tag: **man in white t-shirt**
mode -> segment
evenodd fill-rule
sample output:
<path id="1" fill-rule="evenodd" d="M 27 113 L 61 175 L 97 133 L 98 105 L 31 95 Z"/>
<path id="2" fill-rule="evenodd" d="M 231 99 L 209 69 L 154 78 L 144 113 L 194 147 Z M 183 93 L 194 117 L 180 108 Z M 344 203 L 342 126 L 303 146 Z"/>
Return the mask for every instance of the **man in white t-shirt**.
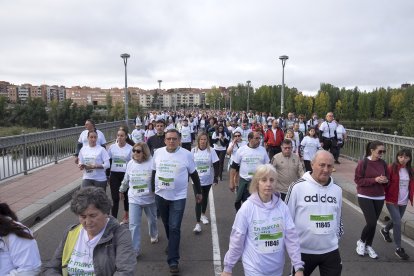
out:
<path id="1" fill-rule="evenodd" d="M 236 182 L 234 184 L 235 176 L 238 172 L 240 176 L 239 181 L 235 203 L 236 210 L 240 209 L 242 202 L 246 201 L 249 196 L 250 196 L 249 189 L 250 182 L 255 172 L 258 165 L 262 164 L 266 164 L 270 162 L 269 157 L 264 147 L 260 146 L 261 133 L 257 132 L 252 132 L 248 134 L 248 144 L 239 148 L 234 156 L 230 171 L 230 180 L 229 187 L 232 192 L 234 192 L 236 187 Z"/>
<path id="2" fill-rule="evenodd" d="M 193 131 L 192 126 L 189 125 L 188 120 L 189 119 L 185 118 L 184 117 L 182 126 L 179 129 L 179 131 L 181 135 L 181 146 L 189 151 L 191 151 L 192 137 L 192 135 Z"/>
<path id="3" fill-rule="evenodd" d="M 180 133 L 175 129 L 170 129 L 165 134 L 165 141 L 166 147 L 163 147 L 154 152 L 152 170 L 152 177 L 151 181 L 152 189 L 155 193 L 155 198 L 164 226 L 168 240 L 168 257 L 167 261 L 170 268 L 170 272 L 174 274 L 179 273 L 178 265 L 180 257 L 179 252 L 181 224 L 184 212 L 187 195 L 188 179 L 189 174 L 194 184 L 193 186 L 196 196 L 196 202 L 200 203 L 202 199 L 200 179 L 196 170 L 196 166 L 191 152 L 180 147 Z"/>
<path id="4" fill-rule="evenodd" d="M 142 124 L 141 122 L 137 122 L 136 125 L 136 129 L 133 130 L 131 134 L 133 142 L 135 143 L 144 142 L 144 137 L 145 131 L 141 128 Z"/>

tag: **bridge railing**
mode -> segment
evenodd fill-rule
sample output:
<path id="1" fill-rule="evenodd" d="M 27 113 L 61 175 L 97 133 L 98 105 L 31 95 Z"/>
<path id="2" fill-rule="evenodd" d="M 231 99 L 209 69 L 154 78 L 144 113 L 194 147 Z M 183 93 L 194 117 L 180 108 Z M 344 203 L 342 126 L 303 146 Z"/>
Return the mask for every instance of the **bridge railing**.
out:
<path id="1" fill-rule="evenodd" d="M 29 171 L 52 163 L 57 164 L 59 160 L 72 156 L 75 152 L 80 133 L 84 130 L 84 126 L 76 127 L 62 129 L 56 129 L 42 132 L 5 137 L 0 138 L 0 181 L 23 173 L 27 175 Z M 96 128 L 103 132 L 108 142 L 115 139 L 118 126 L 125 125 L 125 121 L 116 121 L 105 123 L 97 124 Z M 133 123 L 131 119 L 130 125 Z"/>
<path id="2" fill-rule="evenodd" d="M 364 131 L 363 128 L 360 130 L 356 130 L 348 129 L 347 132 L 348 138 L 341 150 L 341 155 L 355 161 L 362 159 L 365 155 L 365 149 L 368 142 L 376 140 L 380 141 L 384 143 L 386 152 L 383 157 L 387 163 L 391 163 L 394 161 L 396 153 L 402 148 L 406 148 L 411 149 L 412 154 L 414 149 L 414 138 L 401 136 L 398 136 L 396 131 L 393 135 L 389 134 L 377 133 Z"/>

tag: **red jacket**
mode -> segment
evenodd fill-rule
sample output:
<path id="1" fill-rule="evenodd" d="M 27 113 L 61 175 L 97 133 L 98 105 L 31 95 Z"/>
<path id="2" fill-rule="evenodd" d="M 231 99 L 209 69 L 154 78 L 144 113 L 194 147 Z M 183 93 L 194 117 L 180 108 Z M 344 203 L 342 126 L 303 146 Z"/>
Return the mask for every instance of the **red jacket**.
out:
<path id="1" fill-rule="evenodd" d="M 385 201 L 394 204 L 398 204 L 399 188 L 399 171 L 400 167 L 399 166 L 397 172 L 394 172 L 392 165 L 388 165 L 389 180 L 389 184 L 385 189 Z M 414 184 L 414 180 L 412 177 L 409 182 L 409 200 L 411 201 L 411 205 L 413 206 Z"/>
<path id="2" fill-rule="evenodd" d="M 268 146 L 280 146 L 282 142 L 284 139 L 284 133 L 282 129 L 278 127 L 276 133 L 276 141 L 275 139 L 273 131 L 271 128 L 267 130 L 264 137 L 264 141 L 267 147 Z"/>

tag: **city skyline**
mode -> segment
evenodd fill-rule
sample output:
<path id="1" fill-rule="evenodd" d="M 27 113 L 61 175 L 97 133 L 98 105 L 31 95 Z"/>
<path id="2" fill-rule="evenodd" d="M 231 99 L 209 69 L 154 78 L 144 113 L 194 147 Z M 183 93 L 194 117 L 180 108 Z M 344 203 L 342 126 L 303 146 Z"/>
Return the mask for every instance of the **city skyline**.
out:
<path id="1" fill-rule="evenodd" d="M 264 0 L 259 2 L 230 0 L 225 2 L 214 0 L 202 3 L 186 0 L 168 2 L 156 0 L 149 2 L 124 1 L 120 3 L 106 0 L 56 2 L 51 0 L 29 1 L 20 0 L 0 3 L 0 27 L 4 43 L 0 46 L 0 57 L 2 61 L 0 79 L 17 84 L 81 86 L 108 88 L 123 87 L 124 79 L 123 62 L 119 55 L 125 52 L 131 55 L 128 61 L 128 86 L 146 89 L 158 88 L 158 80 L 163 80 L 162 87 L 167 89 L 188 87 L 209 88 L 213 86 L 228 87 L 251 80 L 251 86 L 257 88 L 263 85 L 281 85 L 282 66 L 278 56 L 289 55 L 285 69 L 285 84 L 307 94 L 315 94 L 322 82 L 348 88 L 358 86 L 361 91 L 369 91 L 379 87 L 398 87 L 403 83 L 414 83 L 414 60 L 412 31 L 414 3 L 402 0 L 392 1 L 326 1 L 320 0 L 312 1 L 300 0 L 293 2 Z"/>

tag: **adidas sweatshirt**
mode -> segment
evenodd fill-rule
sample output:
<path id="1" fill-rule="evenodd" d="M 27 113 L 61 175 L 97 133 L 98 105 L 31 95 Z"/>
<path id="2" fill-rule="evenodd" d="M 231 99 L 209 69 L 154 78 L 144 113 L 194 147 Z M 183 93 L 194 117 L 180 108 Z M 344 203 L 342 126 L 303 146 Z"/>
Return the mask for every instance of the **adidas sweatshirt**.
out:
<path id="1" fill-rule="evenodd" d="M 329 184 L 324 186 L 315 181 L 309 172 L 305 172 L 304 176 L 292 184 L 289 188 L 285 201 L 288 206 L 300 240 L 301 253 L 312 254 L 324 254 L 332 251 L 338 248 L 338 242 L 343 233 L 343 227 L 341 214 L 342 200 L 342 190 L 331 178 Z"/>

